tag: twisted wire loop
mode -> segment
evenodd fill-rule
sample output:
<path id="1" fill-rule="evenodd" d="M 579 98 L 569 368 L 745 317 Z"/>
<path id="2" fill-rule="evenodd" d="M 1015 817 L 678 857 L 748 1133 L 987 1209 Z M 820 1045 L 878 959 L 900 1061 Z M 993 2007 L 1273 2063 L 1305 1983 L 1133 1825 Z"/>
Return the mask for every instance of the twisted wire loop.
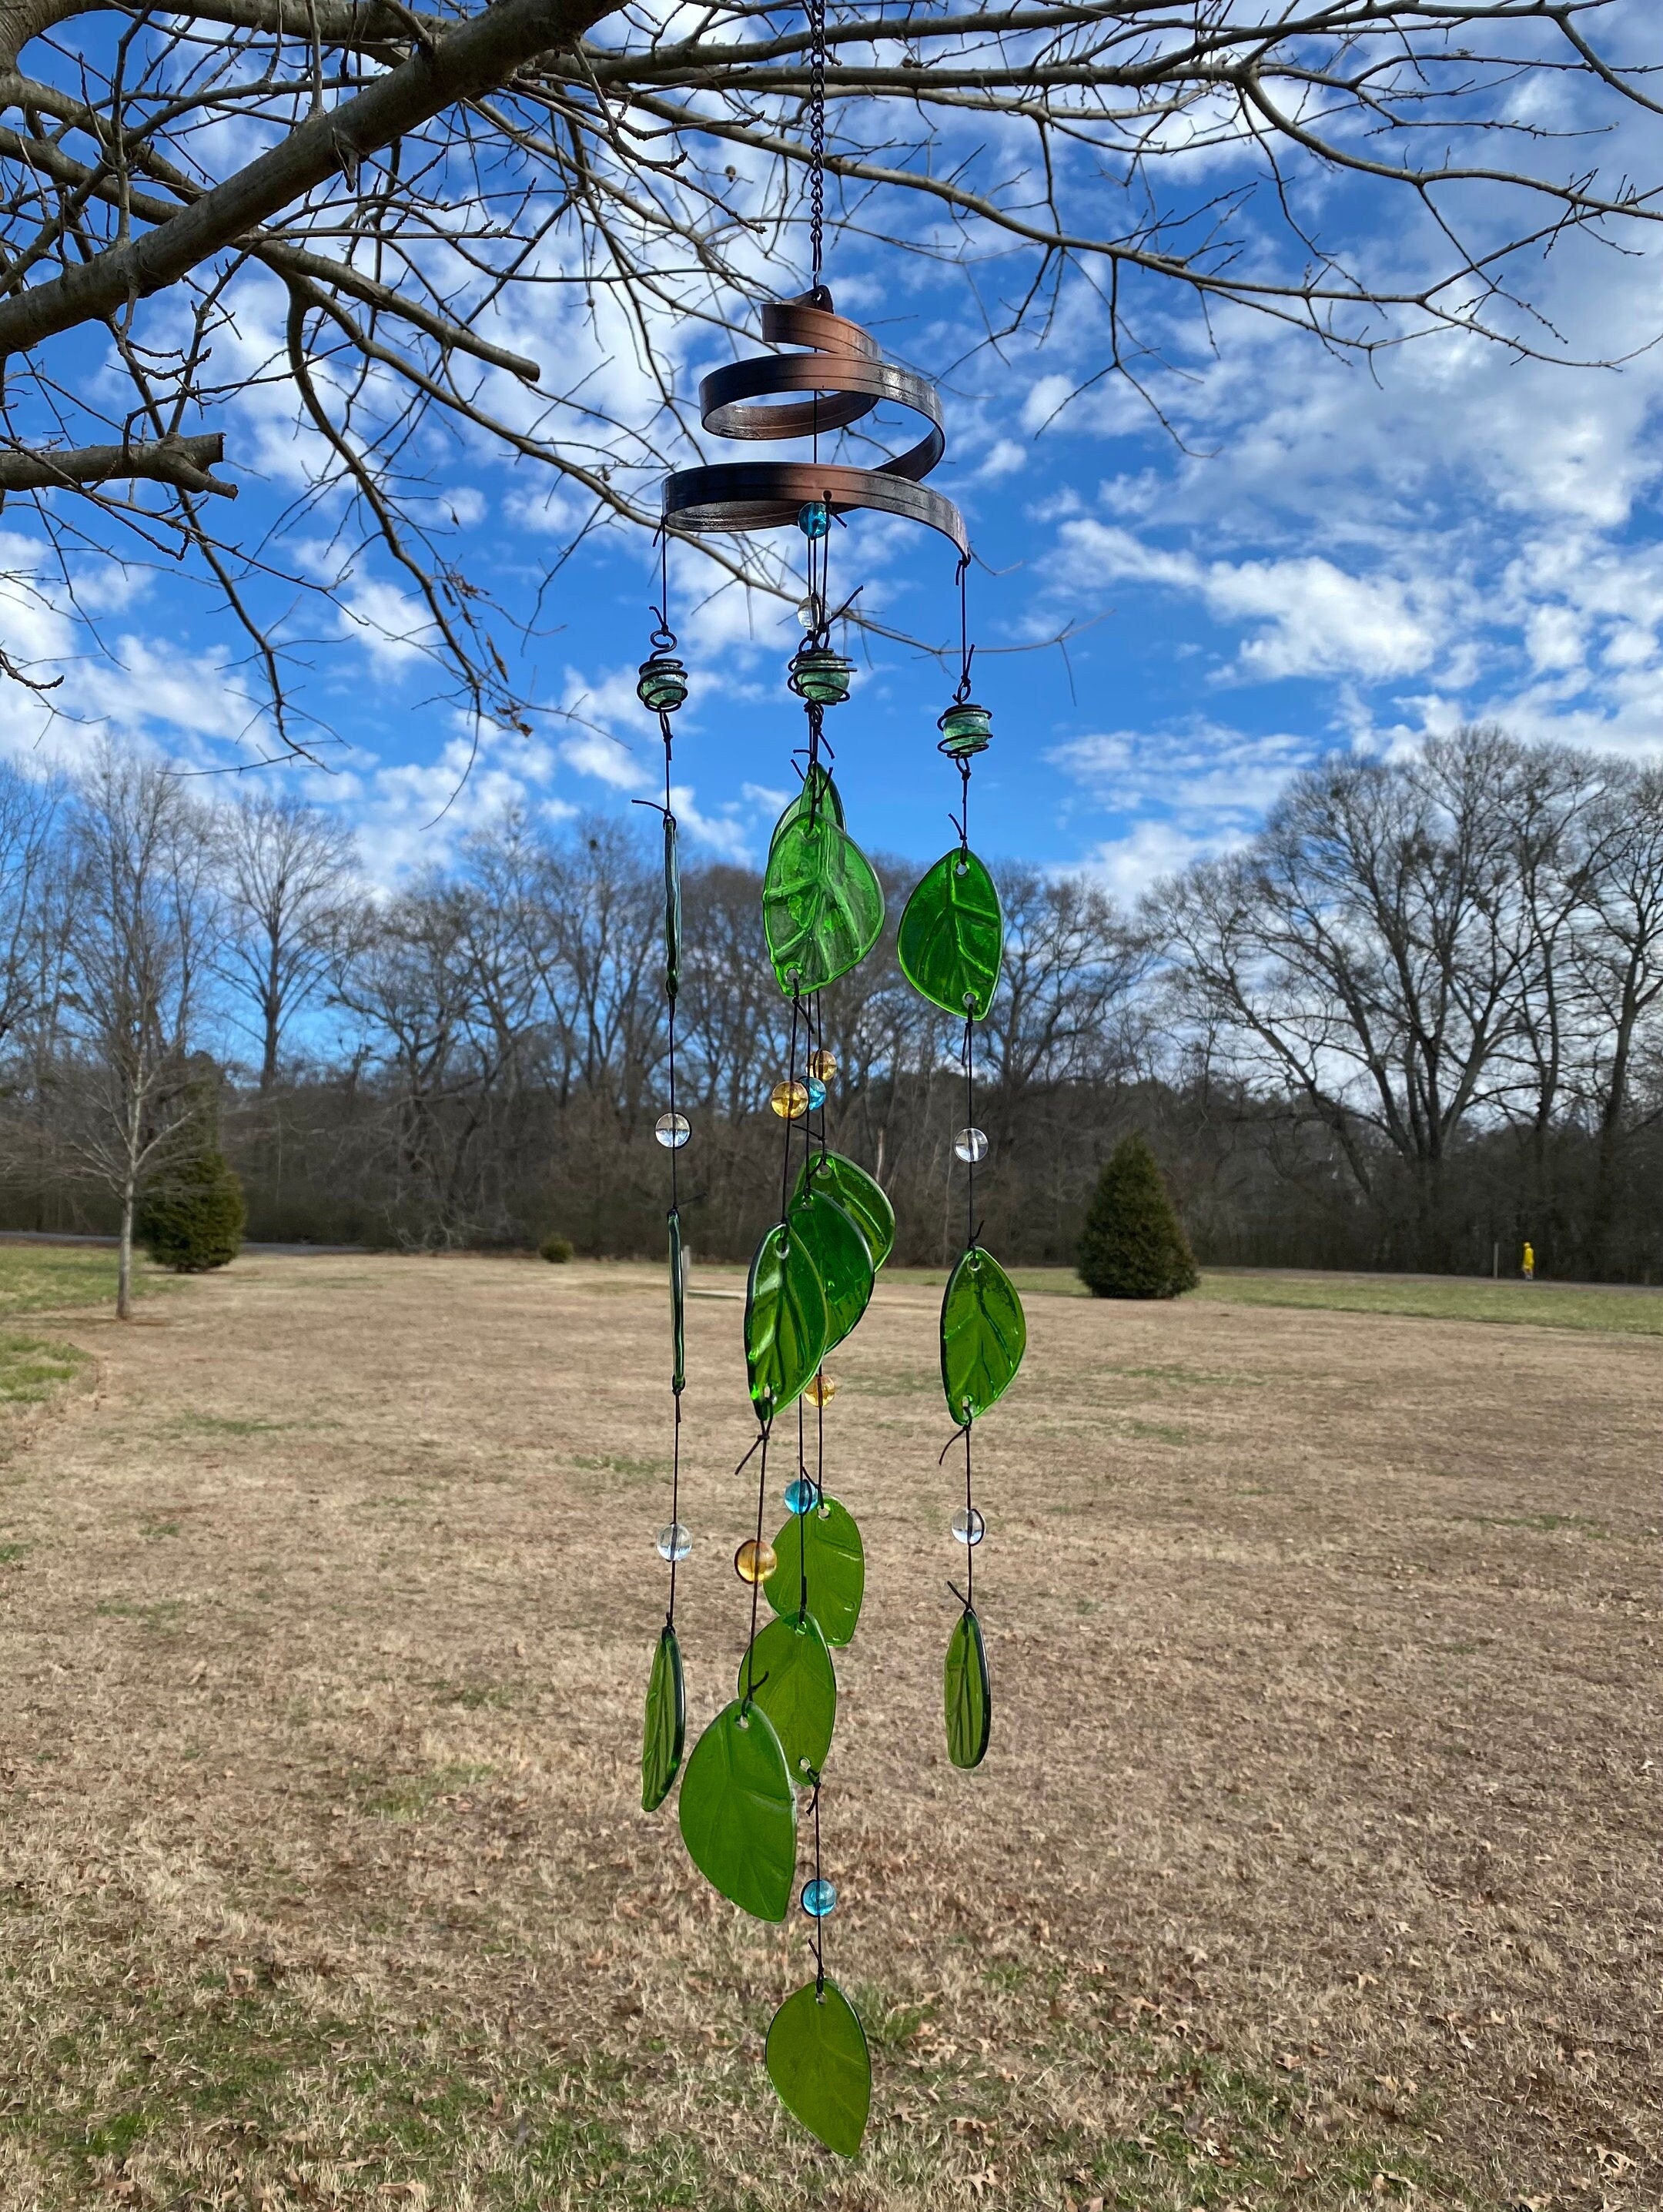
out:
<path id="1" fill-rule="evenodd" d="M 833 312 L 830 292 L 820 285 L 802 298 L 764 307 L 762 334 L 766 343 L 803 345 L 804 352 L 759 356 L 724 366 L 701 379 L 700 399 L 703 427 L 713 435 L 737 441 L 767 441 L 814 435 L 855 422 L 887 401 L 925 417 L 926 434 L 906 451 L 871 468 L 810 459 L 726 462 L 673 472 L 664 483 L 663 518 L 694 532 L 748 532 L 795 524 L 804 504 L 822 500 L 835 514 L 861 507 L 894 514 L 941 532 L 968 557 L 968 537 L 957 505 L 923 483 L 946 450 L 940 401 L 935 389 L 921 377 L 883 360 L 875 339 L 857 324 Z M 754 402 L 790 392 L 809 396 L 771 406 Z"/>

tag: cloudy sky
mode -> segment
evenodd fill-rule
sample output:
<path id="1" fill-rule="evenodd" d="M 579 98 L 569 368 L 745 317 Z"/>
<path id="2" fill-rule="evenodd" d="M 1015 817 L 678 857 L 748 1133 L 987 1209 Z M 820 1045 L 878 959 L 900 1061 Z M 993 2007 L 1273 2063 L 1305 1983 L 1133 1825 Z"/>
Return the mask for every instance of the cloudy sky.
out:
<path id="1" fill-rule="evenodd" d="M 1551 367 L 1468 337 L 1429 336 L 1362 360 L 1234 310 L 1202 325 L 1187 300 L 1150 302 L 1143 394 L 1104 374 L 1106 324 L 1096 295 L 1076 289 L 1045 338 L 977 350 L 962 281 L 867 248 L 830 267 L 839 305 L 943 386 L 950 445 L 934 482 L 963 502 L 976 538 L 977 694 L 993 708 L 996 744 L 976 775 L 973 834 L 987 853 L 1095 871 L 1127 896 L 1182 860 L 1247 836 L 1292 770 L 1336 746 L 1386 752 L 1471 718 L 1636 755 L 1658 749 L 1663 540 L 1659 515 L 1663 259 L 1581 235 L 1520 271 L 1543 331 L 1567 356 L 1621 367 Z M 657 775 L 656 742 L 632 696 L 656 568 L 645 544 L 598 533 L 547 584 L 520 671 L 538 705 L 531 735 L 488 736 L 476 752 L 410 640 L 416 614 L 373 552 L 357 561 L 336 613 L 307 612 L 307 706 L 331 733 L 303 787 L 357 823 L 384 876 L 441 859 L 467 826 L 513 803 L 554 820 L 625 808 Z M 0 645 L 64 675 L 57 727 L 15 691 L 0 693 L 0 742 L 29 758 L 73 752 L 103 726 L 202 768 L 245 759 L 259 731 L 233 632 L 186 581 L 156 570 L 109 568 L 82 577 L 101 655 L 45 583 L 0 585 Z M 760 860 L 801 726 L 782 673 L 798 633 L 791 608 L 739 593 L 698 553 L 677 551 L 671 595 L 695 692 L 677 726 L 680 806 L 692 839 L 712 856 Z M 926 859 L 944 842 L 952 780 L 932 748 L 950 682 L 926 652 L 868 636 L 853 701 L 830 720 L 850 824 L 867 846 Z M 574 510 L 531 469 L 474 447 L 444 460 L 444 490 L 467 553 L 526 614 Z M 951 550 L 889 520 L 858 517 L 835 538 L 836 574 L 889 627 L 926 644 L 946 642 L 956 626 Z M 244 486 L 239 523 L 281 510 L 300 467 L 285 391 L 259 392 L 234 416 L 227 471 Z M 545 301 L 516 338 L 541 358 L 586 349 L 606 408 L 649 407 L 648 385 L 622 336 L 567 325 Z M 1393 199 L 1359 194 L 1333 218 L 1375 248 L 1411 257 Z M 1599 157 L 1645 178 L 1663 174 L 1663 120 L 1637 117 Z M 713 333 L 671 343 L 683 390 L 725 353 Z M 21 507 L 0 525 L 0 570 L 39 567 Z M 252 311 L 238 335 L 253 361 L 270 341 Z"/>

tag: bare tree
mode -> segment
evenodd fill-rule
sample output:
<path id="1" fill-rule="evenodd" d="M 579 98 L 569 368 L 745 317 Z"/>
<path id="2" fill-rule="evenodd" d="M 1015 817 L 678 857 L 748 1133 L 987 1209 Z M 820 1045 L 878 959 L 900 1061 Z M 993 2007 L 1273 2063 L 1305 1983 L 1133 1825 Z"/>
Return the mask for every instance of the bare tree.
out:
<path id="1" fill-rule="evenodd" d="M 263 794 L 241 797 L 222 812 L 217 821 L 228 923 L 221 950 L 221 968 L 236 995 L 252 1006 L 259 1054 L 259 1091 L 269 1094 L 276 1080 L 282 1043 L 289 1025 L 319 994 L 347 942 L 360 925 L 363 906 L 356 841 L 344 824 L 303 802 Z"/>
<path id="2" fill-rule="evenodd" d="M 75 1057 L 58 1072 L 59 1138 L 81 1170 L 114 1194 L 120 1213 L 117 1316 L 130 1318 L 134 1215 L 141 1184 L 167 1164 L 183 1137 L 200 1120 L 203 1066 L 192 1060 L 195 1030 L 212 967 L 219 920 L 211 826 L 168 772 L 106 746 L 76 793 L 71 830 L 69 939 L 71 973 L 66 997 Z"/>
<path id="3" fill-rule="evenodd" d="M 522 726 L 526 714 L 479 578 L 464 573 L 442 449 L 542 471 L 573 507 L 572 543 L 600 523 L 649 521 L 653 481 L 690 432 L 671 325 L 736 328 L 803 250 L 814 50 L 802 17 L 742 0 L 661 11 L 596 0 L 496 0 L 471 12 L 385 0 L 191 0 L 180 10 L 17 0 L 0 12 L 1 357 L 0 492 L 31 504 L 57 575 L 118 546 L 137 559 L 187 555 L 246 645 L 279 746 L 305 747 L 313 732 L 294 692 L 306 624 L 288 603 L 332 599 L 373 548 L 415 605 L 401 623 L 473 713 Z M 1480 333 L 1522 355 L 1561 351 L 1528 289 L 1544 255 L 1574 231 L 1621 249 L 1663 218 L 1656 176 L 1599 162 L 1616 125 L 1659 115 L 1651 65 L 1624 63 L 1619 0 L 1322 0 L 1269 9 L 1217 0 L 1031 0 L 985 9 L 868 9 L 825 26 L 832 226 L 965 269 L 987 342 L 1047 324 L 1071 295 L 1096 335 L 1092 374 L 1144 378 L 1169 300 L 1253 311 L 1361 354 L 1429 329 Z M 307 485 L 271 532 L 231 530 L 234 468 L 248 398 L 290 410 Z M 614 420 L 591 374 L 610 355 L 628 359 L 661 402 L 647 420 Z M 593 356 L 568 372 L 563 336 L 527 353 L 548 322 L 589 324 Z M 777 581 L 765 553 L 730 547 L 734 573 Z"/>

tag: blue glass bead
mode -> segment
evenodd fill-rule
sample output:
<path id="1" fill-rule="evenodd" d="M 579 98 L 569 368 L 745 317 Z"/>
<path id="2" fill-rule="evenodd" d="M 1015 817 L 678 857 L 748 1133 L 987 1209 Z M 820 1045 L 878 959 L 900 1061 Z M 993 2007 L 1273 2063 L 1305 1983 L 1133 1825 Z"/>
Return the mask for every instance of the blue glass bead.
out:
<path id="1" fill-rule="evenodd" d="M 834 1911 L 837 1901 L 837 1892 L 835 1884 L 826 1880 L 816 1880 L 805 1884 L 801 1899 L 802 1908 L 806 1914 L 817 1919 L 823 1919 Z"/>
<path id="2" fill-rule="evenodd" d="M 826 1085 L 816 1078 L 810 1077 L 806 1085 L 810 1109 L 816 1110 L 823 1106 L 827 1095 Z"/>
<path id="3" fill-rule="evenodd" d="M 792 1481 L 785 1490 L 784 1499 L 787 1509 L 795 1515 L 804 1515 L 818 1502 L 818 1486 L 810 1480 L 800 1478 Z"/>
<path id="4" fill-rule="evenodd" d="M 811 540 L 817 540 L 828 536 L 831 525 L 830 511 L 824 501 L 814 501 L 804 504 L 799 510 L 798 519 L 798 527 L 805 537 Z"/>

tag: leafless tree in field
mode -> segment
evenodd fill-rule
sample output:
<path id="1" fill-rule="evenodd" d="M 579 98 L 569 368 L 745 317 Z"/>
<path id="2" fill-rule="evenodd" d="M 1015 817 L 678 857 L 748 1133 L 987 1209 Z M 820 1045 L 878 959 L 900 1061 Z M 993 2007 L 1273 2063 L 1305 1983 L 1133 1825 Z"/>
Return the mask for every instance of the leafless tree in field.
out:
<path id="1" fill-rule="evenodd" d="M 280 1050 L 290 1024 L 318 997 L 362 915 L 360 866 L 355 842 L 343 824 L 290 797 L 240 796 L 217 816 L 228 921 L 220 957 L 237 996 L 248 1004 L 259 1048 L 259 1089 L 267 1094 L 276 1079 Z"/>
<path id="2" fill-rule="evenodd" d="M 467 562 L 446 471 L 512 464 L 561 494 L 567 550 L 599 526 L 651 522 L 653 478 L 695 439 L 677 328 L 723 341 L 801 253 L 810 68 L 800 15 L 741 0 L 666 9 L 587 0 L 499 0 L 470 11 L 382 0 L 194 0 L 180 9 L 9 0 L 0 9 L 1 494 L 32 508 L 44 593 L 73 592 L 89 556 L 185 562 L 220 600 L 254 675 L 252 736 L 281 754 L 315 738 L 294 684 L 321 632 L 391 618 L 432 659 L 437 686 L 474 715 L 524 729 L 529 710 L 502 648 L 513 641 Z M 1170 305 L 1248 310 L 1363 353 L 1427 330 L 1481 333 L 1523 355 L 1563 349 L 1531 299 L 1542 255 L 1576 231 L 1625 251 L 1650 240 L 1663 179 L 1622 171 L 1612 130 L 1663 114 L 1656 65 L 1627 64 L 1637 15 L 1622 0 L 1024 0 L 974 9 L 898 1 L 831 16 L 826 79 L 833 224 L 963 270 L 986 342 L 1047 327 L 1065 303 L 1086 315 L 1098 374 L 1144 380 Z M 241 530 L 233 498 L 264 434 L 292 438 L 300 486 Z M 400 583 L 402 611 L 385 618 L 343 586 L 371 552 Z M 592 373 L 608 356 L 627 362 L 641 404 L 618 420 Z M 752 580 L 778 582 L 765 551 L 736 544 L 719 556 Z M 1344 204 L 1368 210 L 1356 250 L 1340 230 Z M 13 658 L 9 673 L 39 687 L 55 678 Z M 575 372 L 570 333 L 592 341 Z"/>

